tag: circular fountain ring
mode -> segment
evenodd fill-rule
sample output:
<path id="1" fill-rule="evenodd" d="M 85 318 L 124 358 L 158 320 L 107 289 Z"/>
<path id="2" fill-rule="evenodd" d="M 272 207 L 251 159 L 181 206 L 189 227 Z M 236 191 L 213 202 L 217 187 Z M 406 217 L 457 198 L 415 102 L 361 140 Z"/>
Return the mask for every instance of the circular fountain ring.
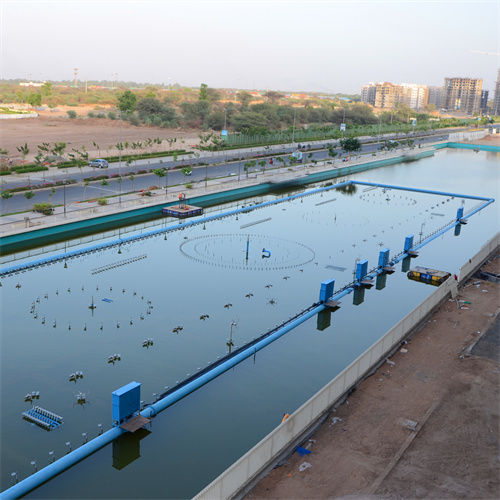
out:
<path id="1" fill-rule="evenodd" d="M 314 250 L 304 244 L 267 235 L 245 234 L 214 234 L 196 237 L 186 240 L 180 244 L 179 249 L 184 256 L 199 263 L 232 269 L 247 270 L 276 270 L 300 267 L 314 260 L 315 256 Z M 247 239 L 249 243 L 248 260 L 246 252 Z"/>

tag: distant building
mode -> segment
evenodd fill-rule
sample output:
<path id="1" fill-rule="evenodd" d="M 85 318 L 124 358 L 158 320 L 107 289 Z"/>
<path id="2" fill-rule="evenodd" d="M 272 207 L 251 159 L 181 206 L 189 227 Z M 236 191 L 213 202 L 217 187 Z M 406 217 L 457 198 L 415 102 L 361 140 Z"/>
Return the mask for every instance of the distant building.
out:
<path id="1" fill-rule="evenodd" d="M 481 79 L 454 77 L 452 78 L 445 78 L 444 87 L 444 91 L 442 107 L 448 111 L 458 111 L 468 115 L 472 115 L 480 110 L 482 84 L 483 80 Z"/>
<path id="2" fill-rule="evenodd" d="M 435 86 L 428 86 L 428 104 L 433 104 L 438 110 L 442 108 L 442 103 L 444 92 L 444 91 L 443 87 Z"/>
<path id="3" fill-rule="evenodd" d="M 403 83 L 399 86 L 401 87 L 400 98 L 400 102 L 402 102 L 408 106 L 412 109 L 419 111 L 428 103 L 428 87 L 425 85 L 414 84 L 408 83 Z"/>
<path id="4" fill-rule="evenodd" d="M 362 94 L 362 102 L 368 103 L 377 108 L 385 109 L 394 107 L 397 102 L 400 102 L 402 91 L 401 86 L 387 82 L 379 82 L 377 83 L 370 83 L 362 87 L 361 96 Z"/>
<path id="5" fill-rule="evenodd" d="M 372 82 L 367 85 L 364 85 L 361 90 L 361 98 L 362 102 L 370 104 L 376 108 L 387 109 L 391 109 L 398 103 L 403 103 L 415 110 L 420 110 L 427 104 L 428 94 L 427 86 L 409 83 L 395 84 L 388 82 L 382 82 L 374 83 Z"/>
<path id="6" fill-rule="evenodd" d="M 43 82 L 36 82 L 30 81 L 28 82 L 20 82 L 19 85 L 23 87 L 41 87 L 44 85 L 45 81 Z"/>
<path id="7" fill-rule="evenodd" d="M 495 93 L 493 105 L 493 109 L 492 111 L 494 115 L 500 115 L 500 68 L 498 71 L 496 84 L 495 87 Z"/>
<path id="8" fill-rule="evenodd" d="M 489 91 L 487 90 L 482 90 L 481 92 L 480 105 L 480 110 L 482 114 L 484 114 L 488 113 L 488 103 Z"/>
<path id="9" fill-rule="evenodd" d="M 368 85 L 364 85 L 361 90 L 361 100 L 363 103 L 367 103 L 373 106 L 375 106 L 375 101 L 376 87 L 374 83 L 370 82 Z"/>

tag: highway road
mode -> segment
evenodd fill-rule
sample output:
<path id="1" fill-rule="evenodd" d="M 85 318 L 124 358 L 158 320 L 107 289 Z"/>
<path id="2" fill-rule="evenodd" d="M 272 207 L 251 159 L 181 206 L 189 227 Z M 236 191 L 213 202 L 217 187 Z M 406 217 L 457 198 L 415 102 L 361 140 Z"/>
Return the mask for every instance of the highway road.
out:
<path id="1" fill-rule="evenodd" d="M 126 193 L 134 191 L 145 190 L 152 186 L 171 186 L 190 182 L 194 183 L 202 181 L 207 177 L 211 179 L 231 176 L 245 178 L 244 164 L 249 160 L 238 160 L 224 162 L 225 154 L 215 154 L 210 158 L 186 159 L 173 162 L 173 160 L 160 163 L 157 159 L 151 160 L 149 168 L 168 168 L 168 176 L 160 178 L 153 174 L 137 175 L 133 182 L 127 177 L 123 177 L 121 184 L 115 179 L 107 179 L 108 185 L 102 185 L 102 181 L 94 181 L 85 186 L 81 183 L 82 176 L 97 175 L 104 172 L 108 175 L 135 171 L 145 169 L 144 165 L 124 167 L 121 169 L 113 163 L 108 169 L 97 169 L 95 174 L 87 172 L 81 173 L 78 168 L 68 169 L 67 174 L 62 168 L 50 181 L 69 179 L 77 180 L 79 184 L 70 184 L 65 187 L 57 187 L 54 194 L 50 189 L 40 189 L 34 190 L 35 196 L 27 201 L 23 192 L 15 194 L 8 202 L 8 212 L 11 213 L 29 210 L 33 203 L 49 202 L 56 205 L 69 204 L 102 197 Z M 249 173 L 271 168 L 286 168 L 287 164 L 276 161 L 277 151 L 271 156 L 264 148 L 253 148 L 252 152 L 246 151 L 247 156 L 251 154 L 256 161 L 256 166 L 250 169 Z M 304 164 L 313 160 L 319 161 L 330 158 L 327 148 L 310 151 L 304 150 Z M 441 133 L 426 137 L 416 138 L 416 144 L 423 144 L 448 139 L 448 134 Z M 382 145 L 377 143 L 362 144 L 362 153 L 376 152 Z M 181 165 L 193 165 L 191 176 L 186 176 L 178 169 L 173 169 Z M 27 184 L 27 179 L 15 180 L 9 178 L 8 188 Z M 43 179 L 38 172 L 30 176 L 30 181 L 34 184 L 41 184 Z M 298 147 L 279 147 L 280 154 L 290 154 Z M 7 205 L 6 200 L 2 199 L 1 204 L 2 213 L 6 213 Z M 196 166 L 195 162 L 203 160 L 212 164 Z M 264 167 L 257 165 L 261 161 L 267 161 Z M 341 148 L 337 148 L 338 158 L 342 153 Z M 269 164 L 272 157 L 273 165 Z M 238 152 L 238 158 L 243 155 Z M 260 157 L 255 156 L 260 153 Z"/>

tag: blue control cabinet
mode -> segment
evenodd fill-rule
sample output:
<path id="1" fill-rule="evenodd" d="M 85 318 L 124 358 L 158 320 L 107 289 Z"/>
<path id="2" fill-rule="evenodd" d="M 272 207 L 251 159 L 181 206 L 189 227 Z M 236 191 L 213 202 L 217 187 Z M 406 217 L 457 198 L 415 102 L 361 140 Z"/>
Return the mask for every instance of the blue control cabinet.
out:
<path id="1" fill-rule="evenodd" d="M 120 424 L 140 410 L 140 390 L 141 384 L 134 381 L 112 392 L 112 416 L 114 424 Z"/>
<path id="2" fill-rule="evenodd" d="M 322 304 L 328 301 L 330 297 L 332 297 L 334 293 L 334 290 L 335 280 L 333 279 L 322 282 L 321 284 L 319 300 Z"/>
<path id="3" fill-rule="evenodd" d="M 410 235 L 405 238 L 404 249 L 405 252 L 409 251 L 413 246 L 414 235 Z"/>
<path id="4" fill-rule="evenodd" d="M 389 259 L 389 254 L 390 250 L 386 248 L 386 249 L 381 250 L 379 254 L 378 266 L 382 268 L 388 265 Z"/>
<path id="5" fill-rule="evenodd" d="M 368 260 L 365 259 L 357 263 L 355 277 L 357 281 L 359 281 L 367 274 L 368 270 Z"/>

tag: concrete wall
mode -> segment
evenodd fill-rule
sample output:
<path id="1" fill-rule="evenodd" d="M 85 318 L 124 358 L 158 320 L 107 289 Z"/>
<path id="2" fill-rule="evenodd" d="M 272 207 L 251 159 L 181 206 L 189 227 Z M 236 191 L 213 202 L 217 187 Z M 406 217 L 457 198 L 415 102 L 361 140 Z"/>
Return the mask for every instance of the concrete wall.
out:
<path id="1" fill-rule="evenodd" d="M 481 139 L 487 135 L 488 135 L 488 130 L 484 129 L 474 131 L 456 132 L 449 134 L 449 141 L 460 140 L 470 140 Z"/>
<path id="2" fill-rule="evenodd" d="M 224 499 L 233 497 L 267 468 L 295 441 L 315 424 L 317 420 L 337 402 L 368 373 L 391 352 L 391 350 L 435 308 L 445 299 L 456 284 L 453 280 L 449 279 L 370 347 L 332 380 L 293 413 L 287 421 L 281 424 L 198 494 L 194 498 L 198 500 L 205 499 Z M 464 279 L 477 269 L 500 243 L 500 233 L 498 233 L 485 244 L 477 254 L 460 268 L 460 280 Z"/>

